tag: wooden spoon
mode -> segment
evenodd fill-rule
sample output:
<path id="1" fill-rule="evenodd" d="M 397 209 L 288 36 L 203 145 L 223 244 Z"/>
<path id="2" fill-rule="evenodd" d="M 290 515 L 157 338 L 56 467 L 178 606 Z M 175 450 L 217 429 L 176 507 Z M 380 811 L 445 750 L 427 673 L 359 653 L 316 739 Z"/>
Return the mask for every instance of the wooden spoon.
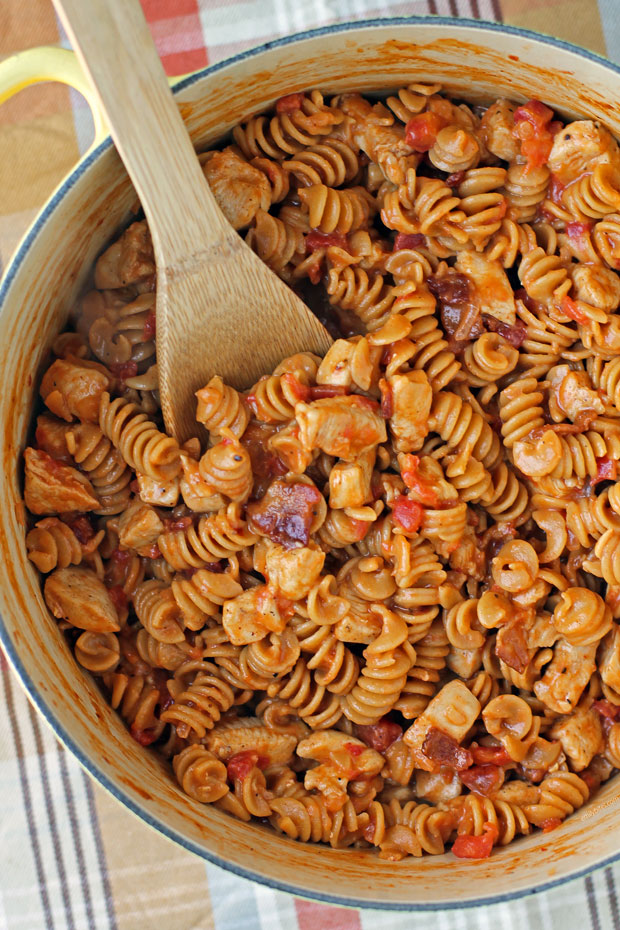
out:
<path id="1" fill-rule="evenodd" d="M 194 392 L 216 373 L 236 388 L 246 389 L 262 375 L 271 372 L 284 357 L 303 350 L 324 354 L 332 341 L 327 331 L 300 299 L 253 253 L 222 214 L 203 174 L 170 90 L 138 0 L 54 0 L 56 9 L 99 98 L 117 148 L 144 208 L 153 242 L 157 271 L 157 353 L 162 410 L 167 430 L 181 442 L 196 433 Z"/>

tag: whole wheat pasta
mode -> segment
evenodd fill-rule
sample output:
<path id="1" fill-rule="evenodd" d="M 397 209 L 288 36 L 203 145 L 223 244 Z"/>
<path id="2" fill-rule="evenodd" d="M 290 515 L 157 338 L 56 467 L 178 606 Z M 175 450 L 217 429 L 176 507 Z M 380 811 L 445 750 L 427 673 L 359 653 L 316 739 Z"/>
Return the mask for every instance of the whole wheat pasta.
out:
<path id="1" fill-rule="evenodd" d="M 197 435 L 181 447 L 164 430 L 158 400 L 155 349 L 155 260 L 146 221 L 134 222 L 96 261 L 93 288 L 81 300 L 77 331 L 59 335 L 39 389 L 43 405 L 25 461 L 25 502 L 33 518 L 24 535 L 29 560 L 44 575 L 43 596 L 81 667 L 94 676 L 136 741 L 167 759 L 180 791 L 246 822 L 258 817 L 292 840 L 362 848 L 396 864 L 404 856 L 444 853 L 480 859 L 540 827 L 548 829 L 572 814 L 620 764 L 620 330 L 620 148 L 604 127 L 584 119 L 563 126 L 540 100 L 519 105 L 503 99 L 473 109 L 449 100 L 439 85 L 411 84 L 378 99 L 295 91 L 233 130 L 235 145 L 202 153 L 200 161 L 224 212 L 265 263 L 317 305 L 338 337 L 323 359 L 300 350 L 242 393 L 214 375 L 196 394 Z"/>

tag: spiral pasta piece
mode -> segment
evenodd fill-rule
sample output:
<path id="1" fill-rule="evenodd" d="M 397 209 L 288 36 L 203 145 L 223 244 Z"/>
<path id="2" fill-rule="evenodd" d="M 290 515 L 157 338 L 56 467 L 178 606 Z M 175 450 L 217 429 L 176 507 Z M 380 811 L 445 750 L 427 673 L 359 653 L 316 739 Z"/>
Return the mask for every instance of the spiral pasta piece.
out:
<path id="1" fill-rule="evenodd" d="M 374 200 L 363 187 L 340 190 L 330 188 L 323 184 L 316 184 L 305 188 L 300 188 L 298 192 L 299 198 L 309 211 L 309 221 L 311 228 L 320 230 L 325 233 L 335 232 L 345 234 L 366 226 L 374 210 Z"/>
<path id="2" fill-rule="evenodd" d="M 173 757 L 172 762 L 175 775 L 184 792 L 194 799 L 202 803 L 214 803 L 228 793 L 229 789 L 226 779 L 226 766 L 203 746 L 199 745 L 192 745 L 186 747 L 178 754 Z"/>
<path id="3" fill-rule="evenodd" d="M 229 429 L 238 439 L 242 436 L 249 422 L 249 412 L 243 402 L 241 395 L 233 388 L 224 384 L 220 376 L 213 376 L 207 385 L 196 393 L 198 400 L 196 419 L 204 425 L 213 438 L 220 437 L 222 429 Z"/>
<path id="4" fill-rule="evenodd" d="M 555 255 L 547 255 L 541 247 L 537 247 L 523 257 L 518 270 L 519 278 L 529 296 L 535 300 L 542 301 L 560 300 L 567 294 L 571 287 L 571 283 L 567 270 L 560 257 Z"/>
<path id="5" fill-rule="evenodd" d="M 279 161 L 288 156 L 293 155 L 316 142 L 317 138 L 329 134 L 335 126 L 342 122 L 343 116 L 342 112 L 325 104 L 322 95 L 317 91 L 313 91 L 310 96 L 304 95 L 299 107 L 289 111 L 279 112 L 270 119 L 263 116 L 252 117 L 244 126 L 237 126 L 233 131 L 233 139 L 248 160 L 263 155 Z"/>
<path id="6" fill-rule="evenodd" d="M 211 730 L 220 718 L 234 704 L 235 694 L 232 687 L 217 674 L 217 669 L 213 668 L 213 672 L 199 672 L 189 686 L 174 697 L 172 704 L 160 714 L 160 718 L 163 723 L 169 723 L 175 726 L 177 734 L 182 738 L 187 738 L 193 731 L 200 740 L 205 737 L 207 730 Z"/>
<path id="7" fill-rule="evenodd" d="M 354 150 L 344 141 L 334 138 L 329 138 L 325 142 L 308 147 L 283 163 L 282 168 L 293 176 L 298 185 L 306 187 L 322 184 L 330 188 L 336 188 L 355 179 L 359 171 L 359 160 Z"/>
<path id="8" fill-rule="evenodd" d="M 601 219 L 620 210 L 620 191 L 616 186 L 613 166 L 607 164 L 596 164 L 592 172 L 584 174 L 567 187 L 562 193 L 562 201 L 574 217 L 581 219 L 591 218 Z"/>
<path id="9" fill-rule="evenodd" d="M 249 452 L 238 440 L 231 431 L 223 428 L 220 441 L 206 451 L 199 462 L 199 469 L 201 477 L 214 491 L 220 493 L 234 502 L 245 501 L 251 493 L 253 482 L 252 466 Z"/>
<path id="10" fill-rule="evenodd" d="M 246 236 L 246 242 L 273 271 L 282 274 L 286 268 L 294 259 L 295 255 L 303 256 L 305 252 L 305 246 L 302 232 L 294 227 L 288 225 L 277 217 L 271 215 L 263 210 L 258 210 L 251 226 Z"/>
<path id="11" fill-rule="evenodd" d="M 49 573 L 57 567 L 64 568 L 72 564 L 76 565 L 80 564 L 84 556 L 83 548 L 72 529 L 56 517 L 49 517 L 37 522 L 27 535 L 26 542 L 29 558 L 42 573 Z"/>
<path id="12" fill-rule="evenodd" d="M 521 378 L 502 391 L 499 398 L 500 414 L 502 425 L 501 431 L 506 448 L 512 448 L 516 442 L 527 436 L 535 429 L 539 429 L 545 425 L 542 406 L 543 395 L 535 378 Z"/>
<path id="13" fill-rule="evenodd" d="M 382 619 L 382 633 L 363 651 L 366 661 L 357 684 L 343 699 L 343 712 L 347 718 L 358 724 L 374 724 L 390 710 L 399 699 L 407 679 L 407 674 L 414 663 L 416 654 L 414 649 L 407 640 L 407 625 L 401 618 L 380 604 L 374 604 L 373 608 Z"/>
<path id="14" fill-rule="evenodd" d="M 119 451 L 115 449 L 110 441 L 95 424 L 80 423 L 67 431 L 66 437 L 67 449 L 77 463 L 88 476 L 101 504 L 101 508 L 96 512 L 105 515 L 111 515 L 122 512 L 128 506 L 131 494 L 129 486 L 131 481 L 131 472 Z"/>
<path id="15" fill-rule="evenodd" d="M 101 396 L 99 416 L 99 425 L 102 432 L 120 452 L 124 460 L 130 467 L 158 481 L 169 481 L 177 476 L 181 468 L 179 447 L 176 440 L 159 431 L 156 427 L 138 407 L 120 397 L 111 400 L 110 395 L 105 391 Z"/>

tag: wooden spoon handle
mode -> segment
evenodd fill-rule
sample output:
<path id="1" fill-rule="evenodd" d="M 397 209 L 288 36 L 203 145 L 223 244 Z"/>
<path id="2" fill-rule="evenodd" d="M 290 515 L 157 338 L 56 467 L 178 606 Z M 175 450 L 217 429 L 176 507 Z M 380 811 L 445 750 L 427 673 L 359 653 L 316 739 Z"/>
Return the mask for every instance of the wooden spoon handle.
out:
<path id="1" fill-rule="evenodd" d="M 153 233 L 156 251 L 174 266 L 175 257 L 186 259 L 193 256 L 197 243 L 216 242 L 236 235 L 222 214 L 205 180 L 173 97 L 138 0 L 54 0 L 55 6 L 85 70 L 92 81 L 108 119 L 112 136 L 138 194 Z"/>

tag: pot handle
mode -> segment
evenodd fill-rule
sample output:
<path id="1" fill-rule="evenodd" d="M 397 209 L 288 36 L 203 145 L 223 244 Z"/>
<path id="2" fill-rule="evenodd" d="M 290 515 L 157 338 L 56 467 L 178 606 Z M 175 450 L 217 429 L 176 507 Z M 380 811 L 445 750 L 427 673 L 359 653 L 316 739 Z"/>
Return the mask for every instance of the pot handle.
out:
<path id="1" fill-rule="evenodd" d="M 39 82 L 52 81 L 67 84 L 79 92 L 86 100 L 92 112 L 95 132 L 94 139 L 91 148 L 95 147 L 109 135 L 104 117 L 88 79 L 84 73 L 75 54 L 70 50 L 54 46 L 42 46 L 23 51 L 10 56 L 0 62 L 0 105 L 25 87 Z"/>

